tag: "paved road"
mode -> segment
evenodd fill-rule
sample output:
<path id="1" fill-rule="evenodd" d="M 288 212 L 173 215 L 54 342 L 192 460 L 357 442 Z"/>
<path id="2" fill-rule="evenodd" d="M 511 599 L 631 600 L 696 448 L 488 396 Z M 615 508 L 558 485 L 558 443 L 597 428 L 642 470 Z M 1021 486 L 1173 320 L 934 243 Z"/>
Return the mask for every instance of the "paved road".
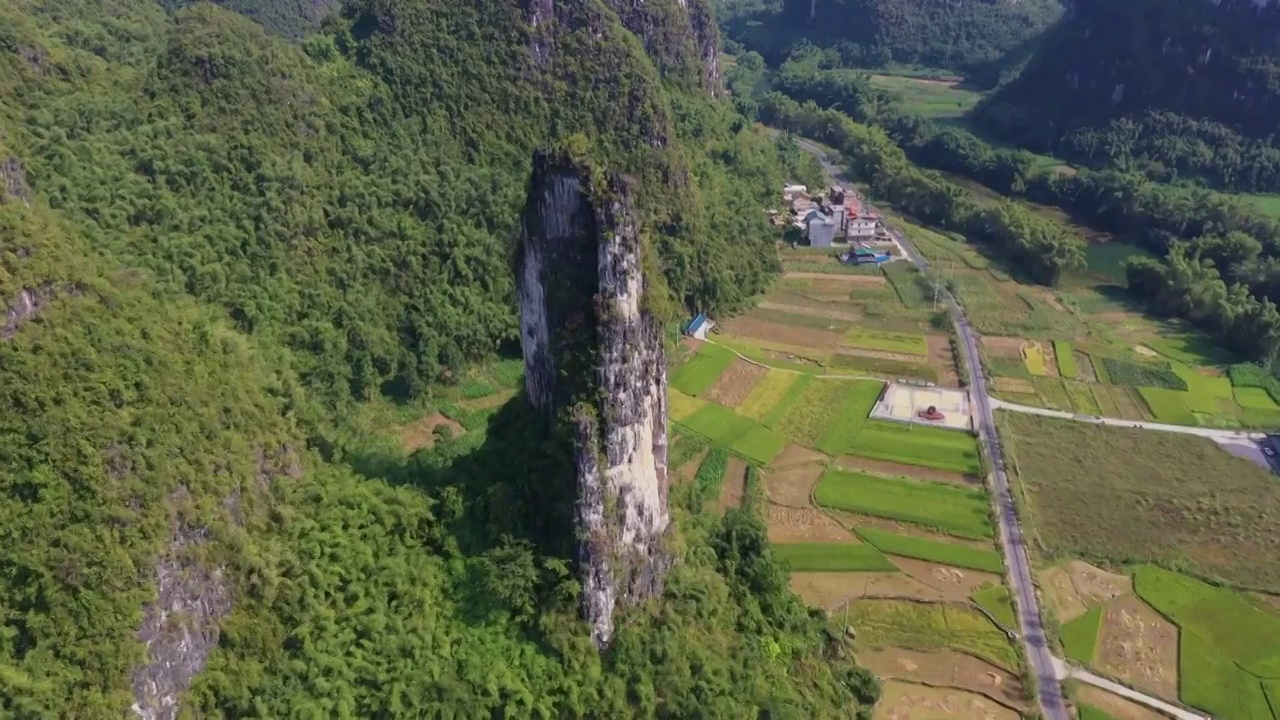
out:
<path id="1" fill-rule="evenodd" d="M 1071 678 L 1105 690 L 1161 712 L 1178 720 L 1210 720 L 1209 716 L 1203 715 L 1163 701 L 1097 675 L 1087 670 L 1067 664 L 1055 659 L 1059 676 Z"/>
<path id="2" fill-rule="evenodd" d="M 990 402 L 993 408 L 1103 425 L 1123 427 L 1136 427 L 1149 430 L 1196 435 L 1222 442 L 1256 441 L 1266 437 L 1263 433 L 1186 426 L 1094 416 L 1023 405 L 992 398 Z"/>
<path id="3" fill-rule="evenodd" d="M 994 479 L 993 499 L 999 526 L 1003 553 L 1010 572 L 1010 584 L 1015 598 L 1020 627 L 1029 665 L 1035 677 L 1040 704 L 1046 720 L 1070 720 L 1047 634 L 1043 624 L 1024 540 L 1018 521 L 996 429 L 992 405 L 978 352 L 977 337 L 959 304 L 944 286 L 941 293 L 956 329 L 968 368 L 971 403 L 984 452 L 991 462 Z M 852 187 L 852 183 L 839 168 L 829 161 L 824 150 L 800 138 L 799 145 L 817 157 L 827 173 L 837 181 Z M 929 274 L 929 264 L 916 250 L 908 238 L 890 229 L 890 234 L 909 260 L 921 268 L 922 272 Z"/>

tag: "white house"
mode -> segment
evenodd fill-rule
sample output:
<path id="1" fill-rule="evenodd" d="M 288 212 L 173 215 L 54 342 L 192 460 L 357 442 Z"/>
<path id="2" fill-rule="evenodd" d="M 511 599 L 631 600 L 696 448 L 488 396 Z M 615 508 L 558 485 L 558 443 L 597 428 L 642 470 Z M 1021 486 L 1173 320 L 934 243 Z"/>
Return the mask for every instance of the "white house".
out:
<path id="1" fill-rule="evenodd" d="M 868 218 L 858 217 L 849 220 L 847 226 L 847 234 L 850 239 L 875 237 L 878 226 L 878 221 Z"/>

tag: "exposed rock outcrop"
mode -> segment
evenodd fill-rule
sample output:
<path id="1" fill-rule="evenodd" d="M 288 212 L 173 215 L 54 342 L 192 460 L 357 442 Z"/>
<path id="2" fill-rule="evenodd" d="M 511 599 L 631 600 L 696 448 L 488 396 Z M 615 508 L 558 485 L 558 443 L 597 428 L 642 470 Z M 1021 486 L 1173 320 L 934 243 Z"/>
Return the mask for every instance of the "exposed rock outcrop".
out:
<path id="1" fill-rule="evenodd" d="M 722 93 L 722 83 L 719 65 L 719 31 L 707 0 L 604 0 L 621 18 L 625 27 L 640 38 L 649 56 L 665 76 L 699 84 L 714 97 Z"/>
<path id="2" fill-rule="evenodd" d="M 18 158 L 11 156 L 0 162 L 0 203 L 15 200 L 27 203 L 31 197 L 23 164 Z"/>
<path id="3" fill-rule="evenodd" d="M 84 290 L 77 284 L 60 286 L 46 281 L 35 287 L 29 287 L 19 291 L 9 305 L 4 308 L 3 321 L 0 325 L 0 341 L 12 340 L 24 324 L 36 317 L 60 294 L 79 296 Z"/>
<path id="4" fill-rule="evenodd" d="M 642 243 L 638 233 L 629 182 L 619 177 L 601 178 L 587 166 L 560 154 L 536 154 L 516 263 L 527 392 L 531 402 L 558 422 L 568 424 L 573 437 L 578 496 L 579 573 L 583 586 L 583 612 L 600 647 L 608 644 L 613 632 L 615 610 L 661 594 L 670 558 L 663 541 L 668 526 L 667 489 L 666 371 L 659 322 L 645 307 L 646 281 L 641 268 Z"/>

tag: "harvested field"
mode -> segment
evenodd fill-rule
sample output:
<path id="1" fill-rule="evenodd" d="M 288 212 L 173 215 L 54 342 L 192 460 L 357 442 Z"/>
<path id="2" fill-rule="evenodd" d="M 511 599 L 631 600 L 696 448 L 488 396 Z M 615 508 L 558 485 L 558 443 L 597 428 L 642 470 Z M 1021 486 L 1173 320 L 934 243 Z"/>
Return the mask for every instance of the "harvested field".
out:
<path id="1" fill-rule="evenodd" d="M 950 566 L 897 556 L 890 556 L 890 560 L 906 574 L 942 594 L 946 599 L 961 602 L 965 602 L 976 588 L 988 583 L 1000 584 L 1001 580 L 1000 575 L 973 570 L 963 570 Z"/>
<path id="2" fill-rule="evenodd" d="M 953 484 L 971 488 L 981 486 L 981 482 L 974 478 L 958 472 L 926 468 L 888 461 L 851 456 L 842 456 L 836 460 L 836 465 L 842 468 L 864 471 L 899 477 L 912 477 L 924 480 Z"/>
<path id="3" fill-rule="evenodd" d="M 883 684 L 881 699 L 874 712 L 873 720 L 1020 720 L 1020 713 L 979 694 L 948 688 L 937 688 L 897 681 L 890 681 Z"/>
<path id="4" fill-rule="evenodd" d="M 1260 590 L 1280 591 L 1280 534 L 1275 533 L 1275 518 L 1280 516 L 1280 485 L 1273 474 L 1244 459 L 1230 455 L 1206 438 L 1136 429 L 1102 426 L 1000 411 L 997 416 L 1009 462 L 1026 497 L 1028 514 L 1048 555 L 1090 557 L 1121 563 L 1139 561 L 1179 563 L 1193 573 Z"/>
<path id="5" fill-rule="evenodd" d="M 827 459 L 825 455 L 801 445 L 791 444 L 770 464 L 770 469 L 781 470 L 808 467 L 816 464 L 825 465 Z"/>
<path id="6" fill-rule="evenodd" d="M 1019 378 L 1001 377 L 995 377 L 992 381 L 992 387 L 995 392 L 1014 394 L 1023 394 L 1032 395 L 1036 394 L 1036 387 L 1031 381 Z"/>
<path id="7" fill-rule="evenodd" d="M 465 428 L 458 422 L 439 413 L 434 413 L 403 428 L 400 434 L 401 447 L 407 452 L 413 452 L 420 449 L 433 447 L 436 441 L 437 427 L 446 438 L 458 437 L 466 432 Z"/>
<path id="8" fill-rule="evenodd" d="M 857 661 L 883 679 L 915 682 L 936 687 L 950 687 L 980 694 L 1014 709 L 1024 709 L 1028 707 L 1020 676 L 967 654 L 953 651 L 925 652 L 896 648 L 856 653 Z"/>
<path id="9" fill-rule="evenodd" d="M 719 509 L 723 512 L 731 508 L 735 508 L 740 506 L 745 493 L 745 487 L 748 470 L 748 463 L 737 456 L 732 456 L 729 461 L 725 471 L 719 497 Z"/>
<path id="10" fill-rule="evenodd" d="M 942 335 L 928 334 L 926 338 L 928 349 L 928 363 L 939 371 L 938 384 L 945 386 L 959 386 L 959 374 L 955 362 L 955 358 L 951 347 L 950 338 Z"/>
<path id="11" fill-rule="evenodd" d="M 1025 341 L 1018 337 L 1006 337 L 985 335 L 980 338 L 980 345 L 989 357 L 999 357 L 1022 360 L 1022 347 Z"/>
<path id="12" fill-rule="evenodd" d="M 806 604 L 832 612 L 843 606 L 848 600 L 856 598 L 915 598 L 923 600 L 943 600 L 942 595 L 936 590 L 900 572 L 792 572 L 789 586 Z"/>
<path id="13" fill-rule="evenodd" d="M 849 285 L 884 286 L 887 280 L 881 275 L 865 274 L 832 274 L 802 271 L 788 271 L 783 276 L 789 280 L 817 280 L 826 283 L 838 283 Z"/>
<path id="14" fill-rule="evenodd" d="M 1168 720 L 1166 716 L 1148 708 L 1096 687 L 1081 684 L 1076 688 L 1075 695 L 1079 704 L 1101 710 L 1117 720 Z"/>
<path id="15" fill-rule="evenodd" d="M 1008 670 L 1017 669 L 1019 662 L 1018 653 L 1005 634 L 978 611 L 959 604 L 886 599 L 863 599 L 849 604 L 850 620 L 858 634 L 855 644 L 857 651 L 898 647 L 924 651 L 955 650 L 969 653 Z"/>
<path id="16" fill-rule="evenodd" d="M 767 310 L 818 317 L 849 322 L 856 322 L 862 319 L 862 315 L 851 308 L 835 309 L 831 306 L 822 307 L 817 303 L 799 305 L 781 302 L 775 302 L 767 300 L 759 303 L 757 307 Z"/>
<path id="17" fill-rule="evenodd" d="M 1128 684 L 1161 697 L 1178 698 L 1178 629 L 1134 595 L 1126 595 L 1110 603 L 1105 609 L 1096 657 L 1098 669 L 1122 680 Z"/>
<path id="18" fill-rule="evenodd" d="M 738 317 L 724 322 L 722 326 L 723 331 L 735 335 L 794 346 L 819 349 L 828 352 L 834 351 L 843 337 L 840 333 L 811 328 L 789 326 L 753 319 L 749 317 Z"/>
<path id="19" fill-rule="evenodd" d="M 790 466 L 781 468 L 774 468 L 765 472 L 764 479 L 767 497 L 773 503 L 778 505 L 799 508 L 812 508 L 811 494 L 824 470 L 824 464 L 815 464 Z"/>
<path id="20" fill-rule="evenodd" d="M 1051 568 L 1041 573 L 1040 584 L 1055 610 L 1059 619 L 1064 622 L 1084 614 L 1089 607 L 1110 601 L 1133 592 L 1132 578 L 1126 575 L 1108 572 L 1083 561 L 1074 560 Z"/>
<path id="21" fill-rule="evenodd" d="M 767 368 L 746 361 L 738 357 L 728 368 L 705 395 L 705 398 L 731 408 L 736 408 L 742 403 L 761 379 L 767 373 Z"/>
<path id="22" fill-rule="evenodd" d="M 820 510 L 812 508 L 789 507 L 770 503 L 767 507 L 766 522 L 768 530 L 768 538 L 771 543 L 860 542 L 854 535 Z"/>

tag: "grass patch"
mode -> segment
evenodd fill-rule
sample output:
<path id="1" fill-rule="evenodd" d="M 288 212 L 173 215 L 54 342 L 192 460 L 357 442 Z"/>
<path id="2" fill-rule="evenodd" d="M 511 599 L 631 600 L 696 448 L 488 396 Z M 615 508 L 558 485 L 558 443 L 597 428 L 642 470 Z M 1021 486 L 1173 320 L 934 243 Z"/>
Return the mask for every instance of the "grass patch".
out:
<path id="1" fill-rule="evenodd" d="M 1019 359 L 1000 357 L 991 357 L 986 360 L 987 368 L 993 376 L 1014 378 L 1021 379 L 1031 379 L 1032 375 L 1028 370 L 1025 362 Z"/>
<path id="2" fill-rule="evenodd" d="M 866 599 L 851 603 L 850 621 L 857 631 L 856 647 L 865 649 L 898 647 L 921 651 L 952 649 L 969 653 L 1004 668 L 1016 671 L 1019 666 L 1019 655 L 1005 634 L 978 611 L 944 603 L 921 603 L 899 600 Z"/>
<path id="3" fill-rule="evenodd" d="M 797 376 L 796 380 L 788 387 L 781 400 L 770 409 L 761 421 L 767 426 L 776 429 L 799 399 L 803 396 L 808 388 L 814 381 L 813 376 Z"/>
<path id="4" fill-rule="evenodd" d="M 678 435 L 678 440 L 668 452 L 668 468 L 675 470 L 689 462 L 701 452 L 710 447 L 710 441 L 701 436 L 693 434 Z"/>
<path id="5" fill-rule="evenodd" d="M 768 413 L 784 399 L 788 391 L 800 376 L 783 370 L 770 369 L 752 389 L 737 409 L 738 414 L 757 420 L 764 420 Z"/>
<path id="6" fill-rule="evenodd" d="M 776 544 L 772 546 L 774 555 L 785 561 L 793 571 L 823 572 L 893 572 L 899 570 L 876 548 L 866 543 L 820 543 Z"/>
<path id="7" fill-rule="evenodd" d="M 1018 627 L 1018 622 L 1012 601 L 1007 588 L 1001 584 L 989 584 L 980 588 L 971 595 L 971 599 L 977 604 L 992 614 L 1004 627 L 1016 631 Z"/>
<path id="8" fill-rule="evenodd" d="M 1079 720 L 1119 720 L 1112 715 L 1092 706 L 1080 704 L 1078 707 Z"/>
<path id="9" fill-rule="evenodd" d="M 1033 383 L 1043 405 L 1048 408 L 1065 411 L 1071 411 L 1073 407 L 1072 401 L 1066 387 L 1060 379 L 1049 377 L 1034 378 Z"/>
<path id="10" fill-rule="evenodd" d="M 1161 388 L 1140 387 L 1138 391 L 1157 421 L 1173 424 L 1186 425 L 1197 425 L 1197 418 L 1187 403 L 1192 399 L 1191 393 Z"/>
<path id="11" fill-rule="evenodd" d="M 1238 666 L 1209 642 L 1191 633 L 1179 633 L 1179 695 L 1183 702 L 1206 711 L 1223 720 L 1249 720 L 1273 717 L 1264 691 L 1259 679 Z"/>
<path id="12" fill-rule="evenodd" d="M 1023 359 L 1029 373 L 1034 376 L 1049 376 L 1047 362 L 1043 348 L 1037 343 L 1028 343 L 1022 348 Z"/>
<path id="13" fill-rule="evenodd" d="M 788 442 L 786 437 L 779 433 L 762 425 L 755 425 L 749 429 L 740 437 L 731 444 L 730 449 L 734 452 L 761 465 L 767 465 L 784 450 Z"/>
<path id="14" fill-rule="evenodd" d="M 908 535 L 904 535 L 871 528 L 858 528 L 854 531 L 866 542 L 872 544 L 885 553 L 963 568 L 1001 574 L 1004 568 L 1001 556 L 994 550 L 990 550 L 956 545 L 940 540 Z"/>
<path id="15" fill-rule="evenodd" d="M 1170 363 L 1164 362 L 1141 363 L 1110 357 L 1104 357 L 1095 366 L 1105 367 L 1105 373 L 1110 383 L 1123 386 L 1160 388 L 1187 391 L 1187 384 L 1173 369 Z"/>
<path id="16" fill-rule="evenodd" d="M 1186 333 L 1178 335 L 1167 336 L 1151 340 L 1145 344 L 1168 359 L 1191 365 L 1209 365 L 1229 363 L 1232 359 L 1225 351 L 1206 336 L 1196 333 Z"/>
<path id="17" fill-rule="evenodd" d="M 946 82 L 890 75 L 871 75 L 872 84 L 881 87 L 898 96 L 905 111 L 911 113 L 931 118 L 962 118 L 968 110 L 975 106 L 982 97 L 981 93 L 961 88 L 957 83 Z"/>
<path id="18" fill-rule="evenodd" d="M 729 461 L 729 452 L 723 448 L 714 448 L 707 455 L 699 466 L 695 476 L 694 485 L 696 495 L 700 503 L 709 501 L 718 497 L 723 481 L 723 477 Z"/>
<path id="19" fill-rule="evenodd" d="M 843 454 L 848 446 L 865 424 L 871 411 L 886 386 L 878 381 L 845 381 L 844 398 L 835 416 L 818 440 L 817 449 L 831 455 Z"/>
<path id="20" fill-rule="evenodd" d="M 918 309 L 931 306 L 933 301 L 933 294 L 932 287 L 927 279 L 914 264 L 906 262 L 891 262 L 880 267 L 882 271 L 894 290 L 899 300 L 905 307 Z"/>
<path id="21" fill-rule="evenodd" d="M 1086 249 L 1085 255 L 1088 272 L 1117 284 L 1125 285 L 1127 281 L 1124 263 L 1132 258 L 1155 257 L 1152 253 L 1141 247 L 1128 243 L 1109 241 L 1089 244 Z"/>
<path id="22" fill-rule="evenodd" d="M 1080 370 L 1076 362 L 1072 346 L 1069 342 L 1063 341 L 1054 341 L 1053 345 L 1060 376 L 1069 379 L 1074 379 L 1079 376 Z"/>
<path id="23" fill-rule="evenodd" d="M 1255 387 L 1235 387 L 1233 391 L 1235 401 L 1242 407 L 1261 410 L 1280 410 L 1280 406 L 1275 401 L 1266 389 Z"/>
<path id="24" fill-rule="evenodd" d="M 894 378 L 914 378 L 937 382 L 939 377 L 937 369 L 928 365 L 881 358 L 876 358 L 854 355 L 837 353 L 831 360 L 833 366 L 837 368 Z"/>
<path id="25" fill-rule="evenodd" d="M 988 499 L 984 492 L 943 484 L 877 476 L 852 470 L 830 469 L 822 477 L 815 490 L 815 499 L 820 506 L 907 522 L 933 528 L 961 537 L 984 539 L 994 537 L 994 532 L 988 516 Z"/>
<path id="26" fill-rule="evenodd" d="M 1229 379 L 1234 388 L 1260 388 L 1266 390 L 1273 400 L 1280 402 L 1280 381 L 1265 368 L 1253 363 L 1242 363 L 1230 366 L 1228 370 Z"/>
<path id="27" fill-rule="evenodd" d="M 1148 562 L 1187 570 L 1202 576 L 1273 592 L 1280 591 L 1280 553 L 1275 552 L 1275 519 L 1280 516 L 1280 484 L 1269 471 L 1222 451 L 1212 440 L 1195 436 L 1082 423 L 1003 411 L 997 413 L 1002 441 L 1026 502 L 1029 517 L 1048 557 L 1083 557 L 1117 564 Z"/>
<path id="28" fill-rule="evenodd" d="M 703 343 L 696 354 L 672 373 L 670 383 L 672 387 L 690 396 L 697 397 L 712 388 L 720 377 L 736 358 L 735 354 L 726 348 L 708 343 Z"/>
<path id="29" fill-rule="evenodd" d="M 818 378 L 807 385 L 776 428 L 801 444 L 811 447 L 816 447 L 819 440 L 827 430 L 835 413 L 839 411 L 849 381 Z"/>
<path id="30" fill-rule="evenodd" d="M 1092 415 L 1102 415 L 1102 410 L 1090 386 L 1084 383 L 1064 380 L 1062 384 L 1070 400 L 1072 408 L 1077 412 Z"/>
<path id="31" fill-rule="evenodd" d="M 1062 624 L 1060 632 L 1064 653 L 1068 658 L 1087 665 L 1092 664 L 1099 638 L 1103 614 L 1103 607 L 1099 605 L 1092 608 L 1084 614 L 1072 620 Z"/>
<path id="32" fill-rule="evenodd" d="M 706 406 L 707 402 L 686 395 L 676 390 L 669 390 L 668 397 L 668 413 L 672 420 L 681 421 L 693 415 Z"/>
<path id="33" fill-rule="evenodd" d="M 870 420 L 849 446 L 848 453 L 864 457 L 977 475 L 981 473 L 981 463 L 976 440 L 969 434 L 957 431 L 884 421 Z"/>
<path id="34" fill-rule="evenodd" d="M 872 330 L 861 327 L 855 327 L 845 335 L 845 341 L 849 346 L 865 349 L 904 354 L 923 356 L 927 357 L 929 351 L 925 335 L 918 333 L 906 333 Z"/>
<path id="35" fill-rule="evenodd" d="M 1204 375 L 1195 368 L 1180 362 L 1176 362 L 1171 365 L 1173 370 L 1186 385 L 1189 396 L 1185 401 L 1188 407 L 1195 412 L 1216 413 L 1223 411 L 1224 400 L 1228 402 L 1233 398 L 1231 382 L 1228 377 Z"/>

